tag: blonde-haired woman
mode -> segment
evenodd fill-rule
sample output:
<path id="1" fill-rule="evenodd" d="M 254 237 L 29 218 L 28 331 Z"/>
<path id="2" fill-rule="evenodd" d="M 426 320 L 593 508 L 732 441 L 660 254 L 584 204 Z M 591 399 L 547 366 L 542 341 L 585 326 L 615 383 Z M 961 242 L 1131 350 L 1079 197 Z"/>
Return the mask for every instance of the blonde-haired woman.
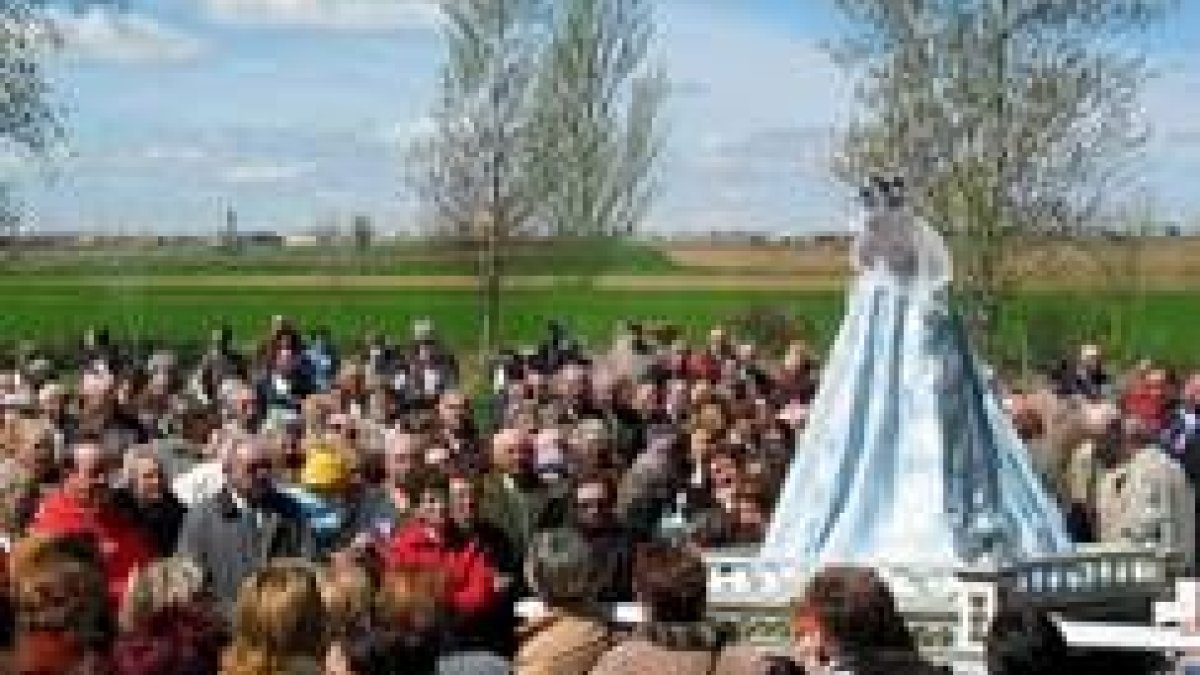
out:
<path id="1" fill-rule="evenodd" d="M 325 609 L 325 623 L 328 648 L 325 664 L 326 675 L 337 675 L 354 672 L 348 650 L 354 642 L 373 633 L 372 610 L 376 589 L 368 572 L 359 565 L 340 563 L 321 570 L 318 575 L 319 587 Z"/>
<path id="2" fill-rule="evenodd" d="M 204 581 L 203 572 L 192 560 L 182 558 L 164 558 L 135 571 L 129 578 L 125 600 L 121 608 L 119 619 L 121 629 L 127 631 L 134 630 L 148 622 L 155 615 L 165 609 L 190 605 L 201 599 Z"/>
<path id="3" fill-rule="evenodd" d="M 227 636 L 224 624 L 215 607 L 203 592 L 204 574 L 194 562 L 181 558 L 165 558 L 140 569 L 131 576 L 120 618 L 121 632 L 111 652 L 117 675 L 155 675 L 165 673 L 176 675 L 209 675 L 217 670 L 220 654 Z"/>
<path id="4" fill-rule="evenodd" d="M 281 561 L 269 565 L 253 575 L 242 585 L 235 607 L 233 640 L 223 654 L 221 675 L 317 675 L 321 672 L 326 649 L 325 611 L 316 576 L 312 568 L 305 563 Z"/>

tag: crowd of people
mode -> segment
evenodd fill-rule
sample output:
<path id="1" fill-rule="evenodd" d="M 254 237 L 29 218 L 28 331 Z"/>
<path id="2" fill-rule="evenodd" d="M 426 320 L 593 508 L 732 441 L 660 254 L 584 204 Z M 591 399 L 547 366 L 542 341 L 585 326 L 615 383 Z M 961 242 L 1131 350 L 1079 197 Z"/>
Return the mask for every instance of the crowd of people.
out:
<path id="1" fill-rule="evenodd" d="M 10 587 L 0 595 L 1 672 L 98 675 L 468 673 L 570 675 L 656 672 L 703 675 L 806 672 L 925 673 L 924 666 L 884 584 L 869 570 L 833 569 L 817 574 L 794 607 L 794 658 L 774 658 L 737 643 L 734 630 L 706 621 L 706 569 L 697 551 L 760 542 L 820 381 L 820 359 L 800 342 L 773 356 L 717 327 L 697 346 L 664 331 L 629 324 L 605 353 L 586 353 L 561 325 L 553 323 L 542 345 L 500 355 L 486 367 L 485 392 L 467 395 L 457 359 L 429 321 L 418 321 L 403 345 L 376 335 L 342 354 L 325 330 L 305 334 L 287 317 L 276 317 L 255 349 L 240 351 L 229 329 L 216 330 L 200 359 L 187 363 L 167 349 L 135 358 L 98 331 L 89 332 L 71 363 L 54 362 L 28 350 L 0 375 L 0 542 Z M 1079 541 L 1166 544 L 1195 561 L 1195 481 L 1200 475 L 1200 375 L 1177 376 L 1146 362 L 1120 378 L 1107 368 L 1098 347 L 1088 346 L 1033 387 L 993 383 Z M 998 636 L 994 673 L 1067 672 L 1004 668 L 1004 640 L 1038 630 L 1037 619 L 1017 615 Z M 605 607 L 633 603 L 644 613 L 636 628 L 614 625 Z"/>

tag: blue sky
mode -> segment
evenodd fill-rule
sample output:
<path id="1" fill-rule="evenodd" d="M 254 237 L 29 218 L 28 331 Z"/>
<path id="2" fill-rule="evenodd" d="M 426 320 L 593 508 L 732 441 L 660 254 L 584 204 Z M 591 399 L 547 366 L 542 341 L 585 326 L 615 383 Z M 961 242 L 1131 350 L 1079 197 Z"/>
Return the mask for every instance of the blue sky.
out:
<path id="1" fill-rule="evenodd" d="M 385 230 L 412 227 L 415 205 L 405 192 L 399 153 L 428 110 L 439 53 L 435 15 L 428 0 L 122 0 L 114 5 L 96 0 L 70 0 L 75 10 L 51 9 L 63 25 L 68 45 L 55 68 L 59 96 L 69 113 L 70 153 L 34 175 L 0 156 L 0 170 L 18 174 L 35 223 L 45 230 L 212 231 L 219 223 L 226 204 L 235 204 L 246 226 L 297 231 L 359 212 L 373 214 Z M 668 106 L 670 129 L 661 200 L 648 225 L 652 230 L 745 230 L 796 232 L 839 230 L 850 207 L 847 192 L 829 180 L 825 161 L 837 125 L 849 108 L 849 92 L 820 46 L 838 31 L 831 0 L 658 0 L 662 57 L 678 89 Z M 1179 14 L 1147 39 L 1161 76 L 1145 92 L 1146 113 L 1155 130 L 1138 183 L 1167 216 L 1192 219 L 1200 212 L 1200 192 L 1189 184 L 1200 171 L 1200 61 L 1188 38 L 1200 25 L 1200 2 L 1185 1 Z"/>

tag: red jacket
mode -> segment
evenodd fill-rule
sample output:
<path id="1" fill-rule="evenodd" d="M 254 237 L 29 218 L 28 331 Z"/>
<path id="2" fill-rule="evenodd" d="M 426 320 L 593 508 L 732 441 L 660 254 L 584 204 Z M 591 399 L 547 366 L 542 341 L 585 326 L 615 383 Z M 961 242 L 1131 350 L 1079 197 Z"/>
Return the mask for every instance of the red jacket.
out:
<path id="1" fill-rule="evenodd" d="M 448 602 L 453 611 L 461 617 L 473 617 L 493 607 L 498 599 L 495 573 L 478 543 L 470 538 L 450 543 L 442 539 L 419 519 L 413 519 L 397 531 L 387 545 L 383 556 L 388 567 L 411 565 L 438 569 L 446 575 Z"/>
<path id="2" fill-rule="evenodd" d="M 148 564 L 154 559 L 153 550 L 141 532 L 119 512 L 110 507 L 93 510 L 84 508 L 61 488 L 46 495 L 39 506 L 30 528 L 30 533 L 46 535 L 86 535 L 94 538 L 102 558 L 109 596 L 114 607 L 119 607 L 125 593 L 128 577 L 138 568 Z"/>

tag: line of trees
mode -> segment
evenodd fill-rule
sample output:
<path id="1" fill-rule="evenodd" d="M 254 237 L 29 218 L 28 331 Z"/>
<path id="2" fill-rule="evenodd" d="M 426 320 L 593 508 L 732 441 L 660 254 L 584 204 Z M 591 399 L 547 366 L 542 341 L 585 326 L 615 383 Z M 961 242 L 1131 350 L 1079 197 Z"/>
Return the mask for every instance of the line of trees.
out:
<path id="1" fill-rule="evenodd" d="M 413 182 L 435 230 L 465 245 L 477 258 L 481 292 L 482 353 L 489 354 L 501 343 L 503 277 L 511 246 L 530 236 L 555 236 L 560 248 L 588 252 L 584 273 L 600 269 L 614 243 L 636 231 L 657 192 L 656 162 L 662 145 L 662 107 L 667 83 L 653 56 L 653 0 L 442 0 L 446 60 L 441 73 L 439 99 L 432 114 L 433 132 L 414 141 L 409 159 Z"/>

